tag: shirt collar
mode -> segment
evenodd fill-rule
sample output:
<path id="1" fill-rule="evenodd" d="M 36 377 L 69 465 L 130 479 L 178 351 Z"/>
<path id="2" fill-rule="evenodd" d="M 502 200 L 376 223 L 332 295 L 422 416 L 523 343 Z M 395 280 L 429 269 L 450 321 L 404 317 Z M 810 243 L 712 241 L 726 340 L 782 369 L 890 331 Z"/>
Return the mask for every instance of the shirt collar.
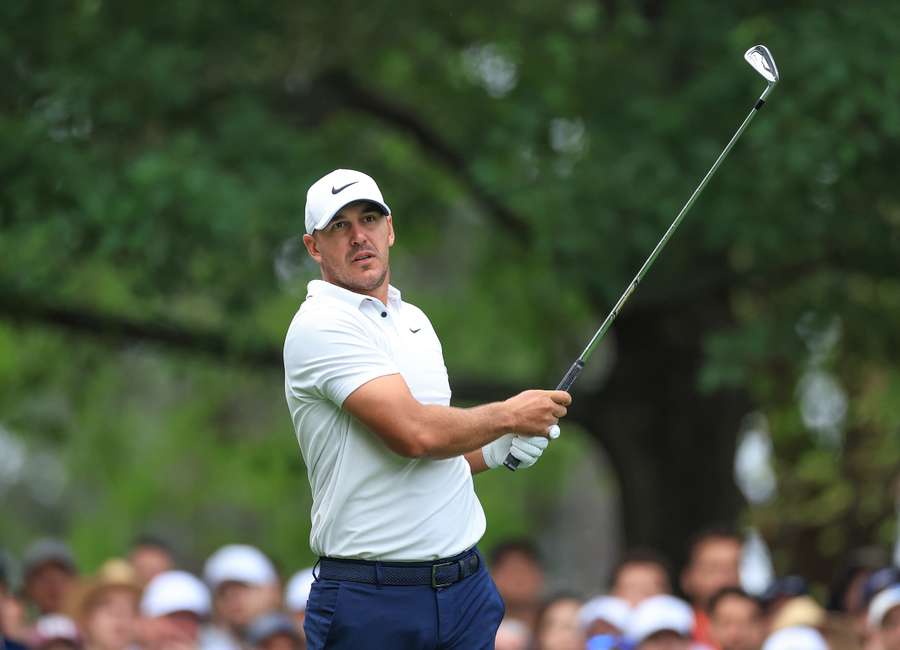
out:
<path id="1" fill-rule="evenodd" d="M 367 295 L 356 293 L 328 282 L 316 279 L 309 282 L 307 286 L 307 297 L 319 295 L 327 296 L 340 301 L 356 309 L 360 308 L 365 301 L 370 300 L 380 303 L 378 300 Z M 396 288 L 389 284 L 388 291 L 388 306 L 395 308 L 399 308 L 401 301 L 401 292 Z"/>

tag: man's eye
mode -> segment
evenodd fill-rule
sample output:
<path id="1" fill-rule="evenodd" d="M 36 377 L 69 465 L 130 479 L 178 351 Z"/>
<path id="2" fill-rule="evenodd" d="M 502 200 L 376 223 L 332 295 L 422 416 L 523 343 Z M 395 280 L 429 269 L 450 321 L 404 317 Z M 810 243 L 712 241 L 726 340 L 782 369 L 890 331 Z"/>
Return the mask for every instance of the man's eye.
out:
<path id="1" fill-rule="evenodd" d="M 332 230 L 337 230 L 345 228 L 346 222 L 340 221 L 332 224 L 331 229 Z"/>

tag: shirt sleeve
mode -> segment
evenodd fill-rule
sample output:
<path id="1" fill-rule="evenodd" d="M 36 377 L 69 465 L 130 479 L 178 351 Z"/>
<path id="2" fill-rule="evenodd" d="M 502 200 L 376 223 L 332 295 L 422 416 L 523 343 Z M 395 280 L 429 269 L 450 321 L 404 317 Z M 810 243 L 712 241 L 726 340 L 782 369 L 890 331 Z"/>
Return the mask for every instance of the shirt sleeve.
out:
<path id="1" fill-rule="evenodd" d="M 400 373 L 399 369 L 359 320 L 366 317 L 341 311 L 320 319 L 323 314 L 305 314 L 298 317 L 290 329 L 285 343 L 284 356 L 286 379 L 289 387 L 297 396 L 308 395 L 325 398 L 340 406 L 351 393 L 364 384 L 378 377 Z"/>

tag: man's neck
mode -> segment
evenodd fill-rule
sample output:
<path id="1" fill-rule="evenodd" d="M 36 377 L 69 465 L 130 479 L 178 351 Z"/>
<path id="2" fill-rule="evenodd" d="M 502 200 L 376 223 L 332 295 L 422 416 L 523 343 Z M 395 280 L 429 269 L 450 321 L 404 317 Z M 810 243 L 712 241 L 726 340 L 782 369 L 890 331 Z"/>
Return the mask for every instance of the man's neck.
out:
<path id="1" fill-rule="evenodd" d="M 390 282 L 390 274 L 388 273 L 385 277 L 381 285 L 371 290 L 358 290 L 347 286 L 328 278 L 322 277 L 322 280 L 346 290 L 361 295 L 369 296 L 377 299 L 387 307 Z"/>

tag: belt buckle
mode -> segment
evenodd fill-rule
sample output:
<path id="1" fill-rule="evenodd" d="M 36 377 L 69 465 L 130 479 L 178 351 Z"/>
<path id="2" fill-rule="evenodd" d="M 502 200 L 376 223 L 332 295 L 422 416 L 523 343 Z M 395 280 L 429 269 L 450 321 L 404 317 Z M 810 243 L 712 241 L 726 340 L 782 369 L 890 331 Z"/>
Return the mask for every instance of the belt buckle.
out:
<path id="1" fill-rule="evenodd" d="M 431 585 L 434 589 L 446 587 L 451 586 L 456 581 L 452 580 L 450 582 L 442 583 L 437 582 L 437 569 L 441 567 L 446 567 L 453 566 L 457 564 L 457 562 L 445 562 L 432 565 L 431 578 Z"/>

